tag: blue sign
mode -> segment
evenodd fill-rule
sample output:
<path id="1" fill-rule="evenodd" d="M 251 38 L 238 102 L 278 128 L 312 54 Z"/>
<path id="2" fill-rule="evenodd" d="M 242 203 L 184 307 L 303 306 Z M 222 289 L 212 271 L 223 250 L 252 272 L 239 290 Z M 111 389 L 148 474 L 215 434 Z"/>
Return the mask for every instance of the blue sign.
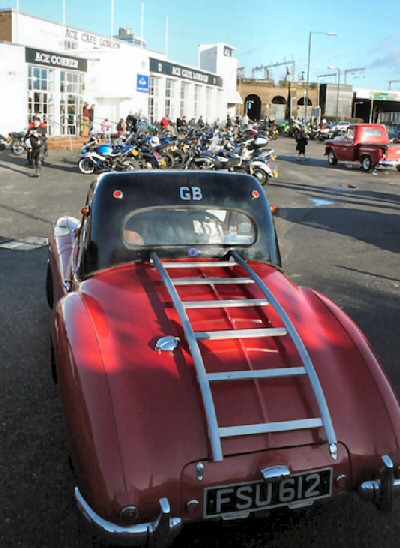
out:
<path id="1" fill-rule="evenodd" d="M 137 77 L 137 91 L 142 92 L 148 93 L 149 91 L 149 76 L 147 75 L 138 74 Z"/>

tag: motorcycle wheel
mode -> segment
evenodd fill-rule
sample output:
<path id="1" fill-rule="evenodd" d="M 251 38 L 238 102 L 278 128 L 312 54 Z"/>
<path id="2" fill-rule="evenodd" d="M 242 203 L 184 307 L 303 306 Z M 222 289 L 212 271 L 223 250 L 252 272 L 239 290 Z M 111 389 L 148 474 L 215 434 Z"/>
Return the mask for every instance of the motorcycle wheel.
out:
<path id="1" fill-rule="evenodd" d="M 83 158 L 79 161 L 78 166 L 79 170 L 84 174 L 91 174 L 93 173 L 95 169 L 95 165 L 93 161 L 91 159 L 87 158 Z"/>
<path id="2" fill-rule="evenodd" d="M 172 169 L 174 166 L 175 162 L 174 158 L 172 154 L 167 153 L 167 154 L 164 155 L 165 165 L 165 169 Z"/>
<path id="3" fill-rule="evenodd" d="M 12 145 L 11 147 L 12 151 L 15 155 L 19 156 L 23 154 L 25 150 L 23 143 L 20 141 L 15 141 Z"/>
<path id="4" fill-rule="evenodd" d="M 254 168 L 253 172 L 253 176 L 258 180 L 261 185 L 264 185 L 268 183 L 269 179 L 268 174 L 263 170 L 259 168 Z"/>

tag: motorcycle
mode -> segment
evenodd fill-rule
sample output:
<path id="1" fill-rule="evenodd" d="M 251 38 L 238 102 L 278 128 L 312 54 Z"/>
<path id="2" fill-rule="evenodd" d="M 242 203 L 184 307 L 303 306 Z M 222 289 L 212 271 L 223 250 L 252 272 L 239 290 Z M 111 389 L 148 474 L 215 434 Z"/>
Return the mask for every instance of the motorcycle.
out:
<path id="1" fill-rule="evenodd" d="M 23 141 L 25 134 L 24 132 L 10 132 L 9 135 L 8 139 L 10 143 L 10 147 L 13 153 L 18 156 L 22 155 L 25 151 L 25 149 Z"/>
<path id="2" fill-rule="evenodd" d="M 7 139 L 4 135 L 0 135 L 0 151 L 10 150 L 16 155 L 21 155 L 24 153 L 25 149 L 23 142 L 24 134 L 23 132 L 13 132 L 9 133 Z"/>

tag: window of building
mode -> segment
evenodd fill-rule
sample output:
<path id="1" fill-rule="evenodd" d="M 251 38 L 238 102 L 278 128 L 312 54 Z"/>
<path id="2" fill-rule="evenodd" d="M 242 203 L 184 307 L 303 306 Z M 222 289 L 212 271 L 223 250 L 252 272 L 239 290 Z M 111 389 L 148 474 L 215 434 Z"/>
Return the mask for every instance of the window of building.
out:
<path id="1" fill-rule="evenodd" d="M 83 75 L 77 72 L 69 71 L 60 71 L 60 122 L 61 126 L 60 131 L 61 135 L 69 134 L 74 135 L 79 135 L 82 121 L 82 115 L 83 102 L 82 98 L 83 92 Z"/>
<path id="2" fill-rule="evenodd" d="M 166 115 L 170 115 L 172 117 L 173 112 L 172 114 L 174 95 L 174 81 L 169 79 L 167 79 L 165 83 L 165 110 L 164 114 Z"/>
<path id="3" fill-rule="evenodd" d="M 49 97 L 49 91 L 51 92 L 54 87 L 54 70 L 40 67 L 28 65 L 28 81 L 27 114 L 27 123 L 31 123 L 33 115 L 38 115 L 43 118 L 48 118 L 50 98 Z"/>
<path id="4" fill-rule="evenodd" d="M 180 99 L 180 117 L 182 118 L 183 115 L 186 115 L 187 103 L 188 93 L 189 87 L 187 83 L 183 82 L 181 82 Z"/>
<path id="5" fill-rule="evenodd" d="M 148 117 L 151 124 L 154 124 L 158 115 L 158 110 L 159 88 L 159 79 L 154 77 L 150 77 L 149 93 L 148 100 Z"/>
<path id="6" fill-rule="evenodd" d="M 200 91 L 200 87 L 199 85 L 195 85 L 194 94 L 194 108 L 195 118 L 197 119 L 201 113 L 199 112 L 200 108 L 199 107 Z"/>

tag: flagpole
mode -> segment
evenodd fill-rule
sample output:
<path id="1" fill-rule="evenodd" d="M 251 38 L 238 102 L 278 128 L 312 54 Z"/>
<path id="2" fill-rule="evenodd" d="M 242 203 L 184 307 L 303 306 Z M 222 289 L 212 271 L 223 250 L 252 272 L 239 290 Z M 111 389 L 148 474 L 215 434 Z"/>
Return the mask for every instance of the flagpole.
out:
<path id="1" fill-rule="evenodd" d="M 63 0 L 63 25 L 66 26 L 66 0 Z"/>
<path id="2" fill-rule="evenodd" d="M 144 0 L 142 0 L 141 7 L 141 47 L 144 47 L 143 43 L 144 39 Z"/>
<path id="3" fill-rule="evenodd" d="M 111 38 L 113 37 L 114 33 L 114 0 L 111 0 Z"/>
<path id="4" fill-rule="evenodd" d="M 167 59 L 168 57 L 168 37 L 168 15 L 166 16 L 165 29 L 165 53 Z"/>

